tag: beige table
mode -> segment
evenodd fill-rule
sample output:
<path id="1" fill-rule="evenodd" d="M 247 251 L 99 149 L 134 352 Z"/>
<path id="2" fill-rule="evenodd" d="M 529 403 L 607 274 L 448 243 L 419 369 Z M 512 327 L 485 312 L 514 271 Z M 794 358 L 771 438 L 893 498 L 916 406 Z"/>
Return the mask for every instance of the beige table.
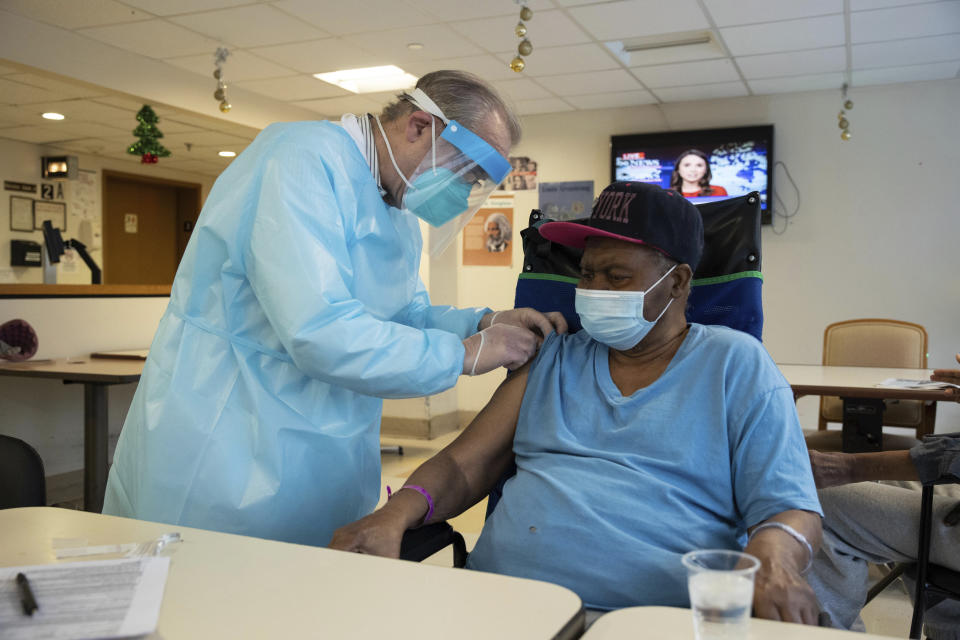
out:
<path id="1" fill-rule="evenodd" d="M 479 572 L 433 566 L 90 513 L 45 507 L 0 510 L 0 566 L 54 563 L 51 538 L 86 538 L 88 546 L 145 541 L 167 532 L 179 531 L 184 541 L 174 547 L 157 633 L 149 637 L 168 640 L 224 638 L 254 638 L 407 639 L 565 639 L 578 637 L 584 628 L 581 599 L 565 588 L 546 583 Z"/>
<path id="2" fill-rule="evenodd" d="M 602 616 L 582 635 L 583 640 L 671 639 L 693 639 L 693 622 L 691 610 L 667 607 L 633 607 L 615 611 Z M 750 640 L 866 640 L 886 638 L 882 636 L 757 619 L 751 619 Z"/>
<path id="3" fill-rule="evenodd" d="M 776 364 L 794 390 L 795 399 L 806 395 L 837 396 L 845 399 L 892 400 L 916 400 L 931 403 L 924 409 L 930 413 L 928 419 L 931 425 L 935 419 L 936 401 L 960 401 L 958 390 L 930 390 L 882 388 L 875 386 L 886 379 L 895 378 L 918 380 L 929 380 L 931 370 L 924 369 L 815 365 L 781 364 Z"/>
<path id="4" fill-rule="evenodd" d="M 0 375 L 63 380 L 63 384 L 84 384 L 84 509 L 99 512 L 102 507 L 107 478 L 108 464 L 108 408 L 107 387 L 111 385 L 138 382 L 144 365 L 143 360 L 117 359 L 94 359 L 81 358 L 15 363 L 0 364 Z"/>

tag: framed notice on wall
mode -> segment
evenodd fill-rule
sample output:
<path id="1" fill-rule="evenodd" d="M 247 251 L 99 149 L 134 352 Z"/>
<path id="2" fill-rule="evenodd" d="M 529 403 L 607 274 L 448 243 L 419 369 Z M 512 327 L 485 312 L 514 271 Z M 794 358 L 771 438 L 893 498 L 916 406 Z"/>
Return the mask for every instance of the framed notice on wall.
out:
<path id="1" fill-rule="evenodd" d="M 33 199 L 20 196 L 10 196 L 10 231 L 20 231 L 31 232 L 34 230 L 33 217 Z"/>
<path id="2" fill-rule="evenodd" d="M 33 217 L 34 229 L 38 230 L 42 230 L 42 225 L 45 220 L 51 220 L 52 226 L 61 231 L 66 231 L 66 203 L 60 202 L 33 201 Z"/>
<path id="3" fill-rule="evenodd" d="M 514 205 L 512 196 L 491 196 L 463 230 L 463 266 L 512 266 L 513 230 Z"/>

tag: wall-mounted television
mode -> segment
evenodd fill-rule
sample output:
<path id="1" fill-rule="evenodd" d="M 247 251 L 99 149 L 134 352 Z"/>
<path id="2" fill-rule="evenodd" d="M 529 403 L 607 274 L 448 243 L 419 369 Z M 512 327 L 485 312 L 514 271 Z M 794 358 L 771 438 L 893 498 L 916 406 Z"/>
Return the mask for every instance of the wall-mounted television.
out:
<path id="1" fill-rule="evenodd" d="M 612 179 L 616 181 L 633 181 L 657 184 L 664 188 L 680 191 L 694 203 L 713 201 L 757 191 L 761 194 L 762 223 L 769 224 L 771 220 L 769 197 L 772 193 L 773 141 L 773 125 L 747 127 L 678 131 L 611 136 L 611 157 Z"/>

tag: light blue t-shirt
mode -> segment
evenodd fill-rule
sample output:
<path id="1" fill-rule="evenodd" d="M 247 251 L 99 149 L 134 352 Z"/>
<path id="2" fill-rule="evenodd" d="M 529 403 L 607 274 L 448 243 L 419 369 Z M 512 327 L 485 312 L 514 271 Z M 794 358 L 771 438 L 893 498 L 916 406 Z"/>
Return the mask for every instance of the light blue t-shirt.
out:
<path id="1" fill-rule="evenodd" d="M 589 608 L 608 609 L 641 605 L 688 606 L 686 575 L 679 558 L 689 550 L 709 548 L 742 549 L 747 528 L 783 511 L 793 509 L 821 512 L 791 389 L 759 342 L 746 334 L 722 327 L 692 324 L 685 340 L 659 380 L 627 397 L 622 396 L 610 376 L 607 347 L 591 339 L 585 331 L 569 336 L 549 335 L 531 368 L 514 441 L 518 473 L 506 483 L 500 500 L 467 563 L 470 568 L 553 582 L 574 590 Z"/>

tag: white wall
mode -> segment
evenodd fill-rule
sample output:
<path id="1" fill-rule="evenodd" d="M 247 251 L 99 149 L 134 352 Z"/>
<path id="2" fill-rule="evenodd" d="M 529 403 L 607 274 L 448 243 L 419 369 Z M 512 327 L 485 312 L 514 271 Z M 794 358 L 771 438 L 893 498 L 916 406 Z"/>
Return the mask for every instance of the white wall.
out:
<path id="1" fill-rule="evenodd" d="M 801 209 L 782 236 L 765 226 L 763 233 L 765 344 L 775 360 L 787 363 L 820 363 L 823 328 L 833 321 L 862 317 L 888 317 L 921 323 L 930 335 L 930 367 L 957 366 L 953 355 L 960 350 L 960 279 L 956 275 L 960 229 L 954 171 L 960 163 L 960 80 L 862 88 L 850 93 L 855 105 L 849 116 L 854 139 L 842 143 L 835 120 L 841 101 L 839 91 L 798 93 L 657 106 L 539 115 L 524 118 L 524 139 L 512 153 L 539 161 L 540 181 L 594 180 L 597 192 L 610 182 L 609 136 L 618 134 L 774 123 L 776 159 L 786 163 L 801 192 Z M 522 257 L 518 241 L 514 248 L 514 268 L 464 267 L 460 270 L 459 304 L 512 307 L 513 288 Z M 503 376 L 490 374 L 460 383 L 461 408 L 479 410 Z M 960 430 L 960 406 L 940 404 L 937 430 Z M 536 206 L 536 194 L 518 191 L 515 216 L 522 229 L 530 209 Z M 802 399 L 799 407 L 804 428 L 816 428 L 817 399 Z M 775 188 L 792 204 L 793 194 L 779 169 L 774 178 Z"/>
<path id="2" fill-rule="evenodd" d="M 43 244 L 41 231 L 31 233 L 10 230 L 10 195 L 40 200 L 40 184 L 50 184 L 63 188 L 64 198 L 54 202 L 65 202 L 67 210 L 67 228 L 63 239 L 76 238 L 85 243 L 91 256 L 98 265 L 103 266 L 101 226 L 102 214 L 102 169 L 197 183 L 201 183 L 201 198 L 205 199 L 214 178 L 166 168 L 162 164 L 145 166 L 133 161 L 128 161 L 74 153 L 49 145 L 37 145 L 0 138 L 0 180 L 37 184 L 37 193 L 22 193 L 4 190 L 0 196 L 0 284 L 43 283 L 42 267 L 10 267 L 10 239 L 30 240 Z M 86 191 L 91 201 L 85 204 L 80 202 L 80 186 L 78 180 L 52 181 L 40 179 L 41 157 L 51 155 L 78 155 L 79 167 L 92 184 Z M 90 272 L 84 263 L 70 252 L 58 266 L 58 284 L 90 284 Z M 79 213 L 85 209 L 89 212 L 85 217 L 90 229 L 85 233 L 80 230 L 81 217 Z"/>

